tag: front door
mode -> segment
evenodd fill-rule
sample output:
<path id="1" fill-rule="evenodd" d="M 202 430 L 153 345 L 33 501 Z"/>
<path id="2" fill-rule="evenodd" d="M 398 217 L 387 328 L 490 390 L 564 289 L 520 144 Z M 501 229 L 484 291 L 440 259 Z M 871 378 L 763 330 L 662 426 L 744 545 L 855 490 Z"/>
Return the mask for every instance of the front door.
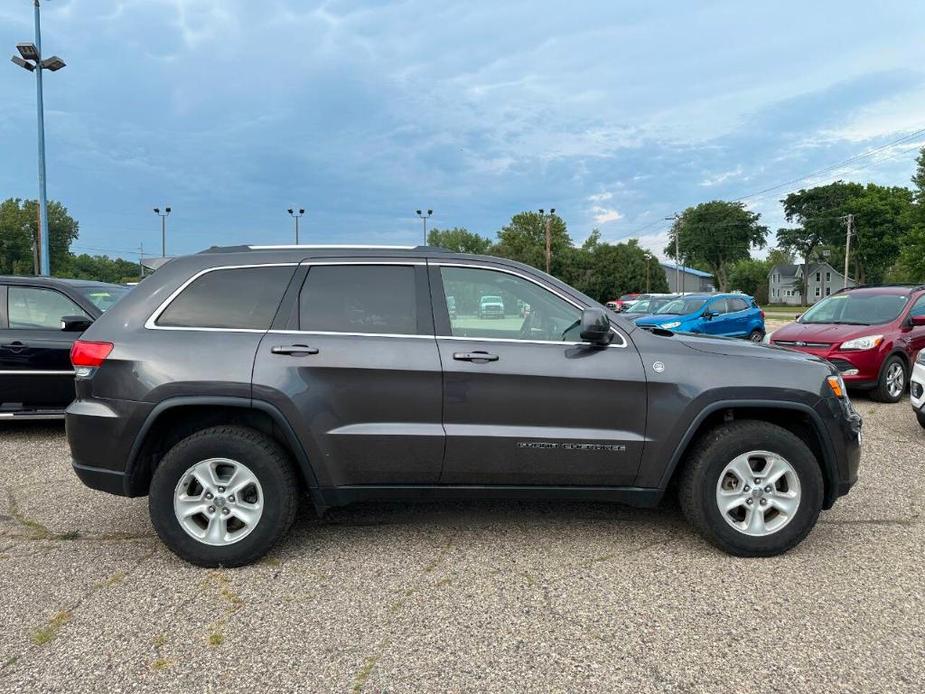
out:
<path id="1" fill-rule="evenodd" d="M 726 299 L 722 298 L 718 298 L 710 301 L 707 305 L 704 310 L 702 321 L 702 332 L 711 335 L 723 335 L 727 334 L 728 326 L 728 317 L 726 303 Z M 710 314 L 711 318 L 707 318 L 707 314 Z"/>
<path id="2" fill-rule="evenodd" d="M 615 331 L 613 345 L 598 349 L 579 341 L 578 324 L 582 308 L 577 301 L 528 273 L 486 263 L 475 266 L 450 262 L 431 264 L 430 277 L 444 378 L 443 420 L 446 433 L 446 452 L 441 483 L 457 485 L 502 485 L 615 486 L 632 484 L 637 472 L 644 441 L 646 409 L 646 383 L 639 355 L 625 336 Z M 481 316 L 479 309 L 485 296 L 500 297 L 501 316 Z M 456 307 L 452 316 L 446 308 L 448 302 Z"/>
<path id="3" fill-rule="evenodd" d="M 56 289 L 18 285 L 10 285 L 1 289 L 0 298 L 6 310 L 0 310 L 0 413 L 27 410 L 62 410 L 75 398 L 73 371 L 69 357 L 70 348 L 78 335 L 72 332 L 62 332 L 60 325 L 63 316 L 90 316 L 70 299 Z"/>
<path id="4" fill-rule="evenodd" d="M 261 341 L 254 368 L 253 397 L 274 403 L 295 427 L 321 486 L 434 484 L 438 481 L 444 450 L 441 367 L 433 332 L 433 322 L 424 261 L 305 261 L 295 284 L 284 299 L 282 313 L 289 302 L 292 306 L 284 325 L 275 324 Z"/>

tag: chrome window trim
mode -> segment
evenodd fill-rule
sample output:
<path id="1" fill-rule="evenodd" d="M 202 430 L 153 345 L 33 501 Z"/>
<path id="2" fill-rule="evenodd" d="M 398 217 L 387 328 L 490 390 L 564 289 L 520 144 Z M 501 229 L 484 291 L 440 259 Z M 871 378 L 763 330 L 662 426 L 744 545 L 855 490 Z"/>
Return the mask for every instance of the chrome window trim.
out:
<path id="1" fill-rule="evenodd" d="M 438 261 L 429 263 L 432 267 L 461 267 L 501 272 L 515 276 L 528 281 L 549 292 L 581 311 L 586 308 L 571 298 L 533 278 L 526 274 L 507 267 L 466 262 L 444 262 Z M 456 340 L 502 342 L 563 345 L 570 345 L 589 344 L 582 341 L 577 342 L 528 340 L 523 340 L 512 338 L 489 338 L 467 337 L 448 335 L 437 335 L 437 339 L 449 339 Z M 610 344 L 607 348 L 625 348 L 629 345 L 627 338 L 611 322 L 611 331 L 622 340 L 620 344 Z"/>
<path id="2" fill-rule="evenodd" d="M 387 265 L 412 266 L 423 266 L 427 264 L 424 260 L 359 260 L 337 259 L 335 260 L 309 259 L 303 261 L 298 265 L 309 267 L 316 265 Z"/>
<path id="3" fill-rule="evenodd" d="M 267 334 L 298 335 L 333 336 L 366 337 L 395 338 L 404 338 L 434 340 L 435 336 L 432 334 L 425 335 L 415 334 L 391 333 L 375 333 L 327 331 L 276 330 L 270 329 Z"/>
<path id="4" fill-rule="evenodd" d="M 318 249 L 325 250 L 330 249 L 335 250 L 339 249 L 358 250 L 368 249 L 371 250 L 413 250 L 417 246 L 387 245 L 342 244 L 283 244 L 281 245 L 250 245 L 246 247 L 252 250 L 297 250 L 304 249 L 309 250 Z"/>
<path id="5" fill-rule="evenodd" d="M 196 280 L 208 273 L 221 270 L 249 269 L 267 267 L 297 267 L 299 262 L 284 262 L 282 263 L 260 263 L 241 265 L 229 265 L 206 268 L 195 273 L 185 281 L 162 302 L 149 317 L 144 324 L 144 328 L 150 330 L 221 332 L 264 333 L 267 330 L 240 328 L 224 328 L 185 326 L 160 326 L 155 323 L 161 315 L 177 296 Z"/>

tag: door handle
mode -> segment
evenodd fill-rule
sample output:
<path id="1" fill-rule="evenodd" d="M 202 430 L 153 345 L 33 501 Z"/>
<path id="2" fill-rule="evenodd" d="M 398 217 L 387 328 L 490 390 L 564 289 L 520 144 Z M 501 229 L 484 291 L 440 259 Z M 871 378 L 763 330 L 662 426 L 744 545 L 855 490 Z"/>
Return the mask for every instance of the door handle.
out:
<path id="1" fill-rule="evenodd" d="M 271 353 L 281 355 L 302 356 L 318 354 L 319 350 L 318 348 L 300 344 L 295 345 L 275 346 L 271 347 Z"/>
<path id="2" fill-rule="evenodd" d="M 475 351 L 473 352 L 457 352 L 453 354 L 454 360 L 477 362 L 488 362 L 499 361 L 499 355 L 481 351 Z"/>
<path id="3" fill-rule="evenodd" d="M 17 340 L 10 343 L 3 344 L 2 347 L 8 350 L 13 353 L 19 353 L 25 349 L 26 345 L 20 341 Z"/>

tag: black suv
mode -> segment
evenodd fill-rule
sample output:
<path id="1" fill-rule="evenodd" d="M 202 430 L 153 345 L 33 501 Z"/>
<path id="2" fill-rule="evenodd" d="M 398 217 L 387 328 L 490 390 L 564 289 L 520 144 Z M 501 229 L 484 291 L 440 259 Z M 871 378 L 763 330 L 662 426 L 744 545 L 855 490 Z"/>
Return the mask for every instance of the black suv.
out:
<path id="1" fill-rule="evenodd" d="M 0 420 L 62 418 L 65 408 L 74 398 L 73 371 L 69 358 L 71 346 L 81 332 L 128 291 L 127 287 L 97 282 L 44 277 L 0 276 Z"/>
<path id="2" fill-rule="evenodd" d="M 686 517 L 708 540 L 730 553 L 747 556 L 779 554 L 802 541 L 821 512 L 857 480 L 861 423 L 833 366 L 818 358 L 759 344 L 638 328 L 574 289 L 531 267 L 497 258 L 456 254 L 433 248 L 265 247 L 218 248 L 169 262 L 96 322 L 72 350 L 77 392 L 66 419 L 75 472 L 90 487 L 125 496 L 148 495 L 151 519 L 162 540 L 179 556 L 203 566 L 246 564 L 266 553 L 293 521 L 300 492 L 305 491 L 318 511 L 360 500 L 498 497 L 606 500 L 652 507 L 675 485 Z M 501 296 L 504 313 L 480 318 L 483 296 Z"/>

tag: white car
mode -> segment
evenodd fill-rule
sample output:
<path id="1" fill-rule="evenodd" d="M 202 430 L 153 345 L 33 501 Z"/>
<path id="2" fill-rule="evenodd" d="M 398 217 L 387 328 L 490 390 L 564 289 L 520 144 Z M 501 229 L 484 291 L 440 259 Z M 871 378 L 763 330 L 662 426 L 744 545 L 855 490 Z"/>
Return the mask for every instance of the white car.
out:
<path id="1" fill-rule="evenodd" d="M 917 418 L 920 425 L 925 428 L 925 391 L 925 349 L 923 349 L 917 355 L 910 381 L 910 399 Z"/>

